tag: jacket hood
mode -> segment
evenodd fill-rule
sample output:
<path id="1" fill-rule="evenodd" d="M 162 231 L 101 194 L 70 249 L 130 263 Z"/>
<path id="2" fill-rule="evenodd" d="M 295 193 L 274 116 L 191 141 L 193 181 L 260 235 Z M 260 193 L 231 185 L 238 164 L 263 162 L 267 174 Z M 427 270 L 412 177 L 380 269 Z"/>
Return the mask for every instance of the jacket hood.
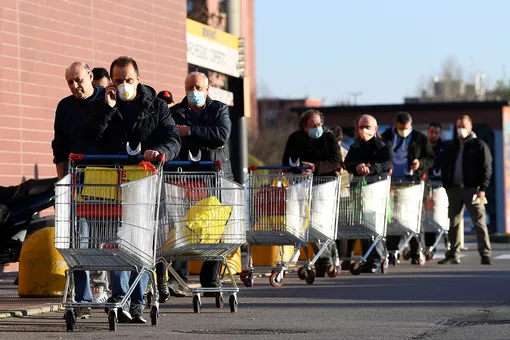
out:
<path id="1" fill-rule="evenodd" d="M 157 93 L 156 93 L 155 89 L 150 86 L 146 85 L 139 83 L 137 89 L 141 96 L 140 100 L 141 99 L 144 109 L 146 109 L 150 108 L 157 97 Z"/>

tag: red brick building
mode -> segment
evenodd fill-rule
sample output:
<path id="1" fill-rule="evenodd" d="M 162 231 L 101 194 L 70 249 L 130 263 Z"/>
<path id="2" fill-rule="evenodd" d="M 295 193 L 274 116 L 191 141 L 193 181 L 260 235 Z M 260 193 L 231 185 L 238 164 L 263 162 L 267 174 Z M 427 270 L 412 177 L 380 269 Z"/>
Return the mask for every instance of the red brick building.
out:
<path id="1" fill-rule="evenodd" d="M 24 178 L 55 176 L 51 146 L 55 110 L 59 101 L 70 94 L 64 78 L 65 68 L 74 61 L 85 61 L 92 67 L 103 67 L 107 69 L 115 58 L 122 55 L 133 57 L 139 65 L 141 82 L 160 90 L 172 90 L 175 100 L 180 100 L 184 95 L 184 79 L 188 71 L 186 32 L 187 11 L 193 8 L 194 0 L 158 0 L 146 1 L 130 0 L 119 2 L 112 0 L 80 0 L 76 1 L 56 0 L 1 0 L 0 97 L 0 185 L 18 184 Z M 242 34 L 244 38 L 246 59 L 246 75 L 249 86 L 246 108 L 251 115 L 248 119 L 251 132 L 258 128 L 255 87 L 254 18 L 253 0 L 242 0 Z M 219 9 L 224 7 L 225 0 L 207 0 L 209 11 L 207 24 L 225 31 L 226 15 Z M 220 14 L 223 19 L 217 22 Z"/>

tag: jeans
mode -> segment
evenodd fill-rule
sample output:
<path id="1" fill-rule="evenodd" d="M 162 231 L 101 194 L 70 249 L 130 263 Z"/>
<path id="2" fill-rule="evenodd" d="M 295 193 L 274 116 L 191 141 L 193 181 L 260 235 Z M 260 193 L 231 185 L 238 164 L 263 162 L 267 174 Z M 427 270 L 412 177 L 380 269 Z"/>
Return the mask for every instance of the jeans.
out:
<path id="1" fill-rule="evenodd" d="M 92 295 L 90 283 L 89 271 L 74 271 L 75 299 L 76 302 L 92 302 Z"/>
<path id="2" fill-rule="evenodd" d="M 138 274 L 137 272 L 123 271 L 115 271 L 111 273 L 112 297 L 125 296 L 128 291 L 130 286 Z M 145 305 L 144 294 L 147 288 L 148 284 L 149 278 L 146 272 L 144 272 L 138 284 L 134 288 L 134 290 L 131 296 L 130 306 L 139 305 Z"/>

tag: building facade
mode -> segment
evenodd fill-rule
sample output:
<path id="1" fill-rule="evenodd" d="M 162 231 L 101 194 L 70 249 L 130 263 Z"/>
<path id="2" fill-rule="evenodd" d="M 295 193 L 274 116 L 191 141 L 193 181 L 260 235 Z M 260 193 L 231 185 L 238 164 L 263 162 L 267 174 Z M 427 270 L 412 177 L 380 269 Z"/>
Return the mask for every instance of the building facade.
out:
<path id="1" fill-rule="evenodd" d="M 112 61 L 123 54 L 132 57 L 138 62 L 141 82 L 151 86 L 157 91 L 168 90 L 174 94 L 175 101 L 184 97 L 184 79 L 189 69 L 187 58 L 187 15 L 193 1 L 177 0 L 130 1 L 128 7 L 112 0 L 93 1 L 89 0 L 70 1 L 56 0 L 42 2 L 34 0 L 6 0 L 1 2 L 1 13 L 0 23 L 2 28 L 0 56 L 0 139 L 1 148 L 0 159 L 0 185 L 15 185 L 26 179 L 37 177 L 51 177 L 56 175 L 52 159 L 51 142 L 53 138 L 53 125 L 56 107 L 59 101 L 70 94 L 64 78 L 65 68 L 75 61 L 84 61 L 91 67 L 103 67 L 109 70 Z M 243 0 L 243 35 L 246 31 L 247 73 L 251 78 L 254 93 L 253 1 Z M 254 94 L 251 100 L 251 117 L 256 116 L 256 103 Z M 215 1 L 208 1 L 211 9 Z M 217 6 L 222 5 L 223 1 L 216 1 Z M 227 22 L 214 17 L 216 21 Z M 249 126 L 256 128 L 256 123 Z"/>

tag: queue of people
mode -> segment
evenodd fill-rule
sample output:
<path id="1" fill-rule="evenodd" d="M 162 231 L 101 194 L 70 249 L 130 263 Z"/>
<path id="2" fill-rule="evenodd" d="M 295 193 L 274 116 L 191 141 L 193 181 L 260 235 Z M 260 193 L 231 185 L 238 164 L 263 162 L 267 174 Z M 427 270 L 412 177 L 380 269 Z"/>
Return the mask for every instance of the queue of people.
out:
<path id="1" fill-rule="evenodd" d="M 188 160 L 188 153 L 201 153 L 202 160 L 222 160 L 223 171 L 228 178 L 232 178 L 228 145 L 231 126 L 227 105 L 208 97 L 209 86 L 207 76 L 198 72 L 191 73 L 184 80 L 186 95 L 180 104 L 175 104 L 171 92 L 163 90 L 158 93 L 150 86 L 141 82 L 141 73 L 135 60 L 129 57 L 122 56 L 111 62 L 110 71 L 100 67 L 92 69 L 84 62 L 75 62 L 66 68 L 65 77 L 71 95 L 61 100 L 57 106 L 54 125 L 54 138 L 52 142 L 54 161 L 59 180 L 65 176 L 68 168 L 69 153 L 128 155 L 141 154 L 146 161 L 155 162 L 160 155 L 165 155 L 166 160 Z M 90 272 L 77 270 L 74 274 L 75 302 L 120 302 L 127 293 L 136 275 L 130 272 L 111 272 L 109 278 L 105 271 Z M 119 323 L 146 323 L 143 313 L 145 304 L 144 297 L 148 284 L 148 276 L 144 275 L 135 286 L 128 307 L 119 309 L 118 318 Z M 157 277 L 160 301 L 166 301 L 171 295 L 179 297 L 187 295 L 174 280 L 166 281 L 165 266 L 157 266 Z M 203 265 L 200 280 L 204 287 L 216 286 L 218 282 L 219 261 L 207 262 Z M 187 263 L 174 262 L 173 266 L 183 279 L 187 280 Z M 76 311 L 77 318 L 85 319 L 90 317 L 90 308 L 81 308 Z M 80 219 L 79 231 L 88 235 L 89 227 L 86 220 Z M 109 285 L 113 295 L 108 299 L 106 292 Z"/>
<path id="2" fill-rule="evenodd" d="M 111 63 L 109 72 L 103 68 L 90 68 L 86 62 L 75 62 L 66 68 L 65 77 L 71 95 L 61 100 L 56 109 L 52 146 L 58 179 L 64 178 L 68 166 L 67 161 L 70 153 L 94 154 L 142 154 L 147 161 L 156 161 L 161 154 L 168 160 L 186 160 L 197 155 L 203 160 L 221 161 L 224 177 L 233 179 L 228 143 L 232 126 L 227 105 L 209 98 L 209 82 L 207 76 L 198 72 L 192 72 L 184 79 L 185 99 L 175 104 L 172 92 L 165 90 L 158 92 L 150 86 L 141 82 L 141 73 L 135 60 L 122 55 Z M 456 121 L 457 137 L 452 143 L 447 144 L 440 139 L 441 127 L 438 123 L 430 123 L 428 137 L 413 128 L 411 114 L 404 112 L 398 113 L 393 126 L 380 135 L 376 117 L 364 114 L 355 121 L 355 141 L 347 152 L 341 145 L 342 131 L 340 127 L 325 130 L 323 113 L 310 109 L 301 115 L 297 131 L 289 136 L 282 158 L 282 165 L 294 165 L 298 163 L 307 167 L 303 172 L 319 176 L 333 176 L 344 170 L 355 176 L 383 176 L 392 173 L 392 178 L 404 178 L 424 174 L 442 180 L 448 195 L 450 226 L 446 258 L 440 264 L 460 264 L 460 223 L 465 205 L 474 223 L 482 265 L 491 265 L 491 249 L 485 218 L 485 193 L 492 175 L 492 158 L 487 146 L 472 130 L 472 122 L 470 116 L 462 116 Z M 97 272 L 74 271 L 76 302 L 103 302 L 107 300 L 106 291 L 110 285 L 112 296 L 107 301 L 122 301 L 135 277 L 131 272 Z M 146 274 L 135 286 L 128 308 L 122 308 L 118 314 L 119 323 L 144 323 L 144 296 L 148 283 Z M 353 240 L 338 240 L 337 244 L 324 251 L 316 264 L 317 277 L 323 276 L 335 266 L 334 257 L 349 257 L 353 248 Z M 156 268 L 160 302 L 168 300 L 170 296 L 181 297 L 188 295 L 174 278 L 166 279 L 165 265 L 159 264 Z M 378 242 L 364 267 L 367 272 L 381 272 L 381 260 L 398 245 L 401 239 L 388 237 L 386 242 Z M 218 286 L 220 261 L 205 261 L 200 272 L 201 287 L 214 287 Z M 428 245 L 435 242 L 435 234 L 431 233 L 411 241 L 411 258 L 413 265 L 418 263 L 422 244 Z M 187 262 L 176 261 L 171 264 L 182 280 L 187 281 Z M 90 318 L 90 309 L 84 308 L 77 311 L 77 318 Z M 81 220 L 79 230 L 88 229 L 87 221 Z M 365 253 L 371 244 L 364 240 L 361 247 Z M 319 245 L 313 243 L 314 251 L 318 251 Z"/>
<path id="3" fill-rule="evenodd" d="M 462 230 L 459 226 L 465 205 L 472 219 L 476 233 L 481 264 L 490 265 L 491 248 L 486 224 L 485 209 L 485 192 L 490 182 L 492 171 L 492 158 L 486 143 L 479 139 L 473 131 L 471 117 L 463 115 L 456 122 L 456 137 L 450 144 L 441 140 L 441 124 L 434 122 L 430 124 L 426 135 L 414 129 L 411 115 L 406 112 L 400 112 L 396 115 L 394 125 L 381 134 L 375 117 L 368 115 L 362 115 L 355 121 L 355 139 L 349 150 L 341 150 L 342 129 L 337 126 L 324 130 L 324 116 L 320 111 L 309 110 L 303 113 L 299 121 L 299 129 L 289 136 L 283 155 L 282 165 L 296 164 L 300 159 L 300 165 L 308 166 L 304 173 L 312 172 L 314 176 L 330 176 L 337 168 L 342 168 L 355 176 L 384 176 L 391 172 L 392 180 L 413 179 L 427 174 L 430 179 L 442 181 L 449 200 L 448 216 L 450 221 L 448 237 L 445 238 L 446 258 L 437 263 L 442 264 L 460 264 L 461 236 Z M 363 267 L 365 272 L 381 272 L 381 259 L 388 255 L 388 251 L 396 251 L 402 238 L 388 236 L 385 242 L 378 242 L 368 257 Z M 349 258 L 353 250 L 354 240 L 337 240 L 336 248 L 324 252 L 316 263 L 317 276 L 322 276 L 332 266 L 334 254 Z M 428 232 L 410 240 L 410 255 L 412 264 L 420 264 L 423 246 L 430 247 L 435 243 L 436 233 Z M 370 240 L 362 240 L 362 252 L 366 254 L 370 246 Z M 319 246 L 313 245 L 316 252 Z"/>

